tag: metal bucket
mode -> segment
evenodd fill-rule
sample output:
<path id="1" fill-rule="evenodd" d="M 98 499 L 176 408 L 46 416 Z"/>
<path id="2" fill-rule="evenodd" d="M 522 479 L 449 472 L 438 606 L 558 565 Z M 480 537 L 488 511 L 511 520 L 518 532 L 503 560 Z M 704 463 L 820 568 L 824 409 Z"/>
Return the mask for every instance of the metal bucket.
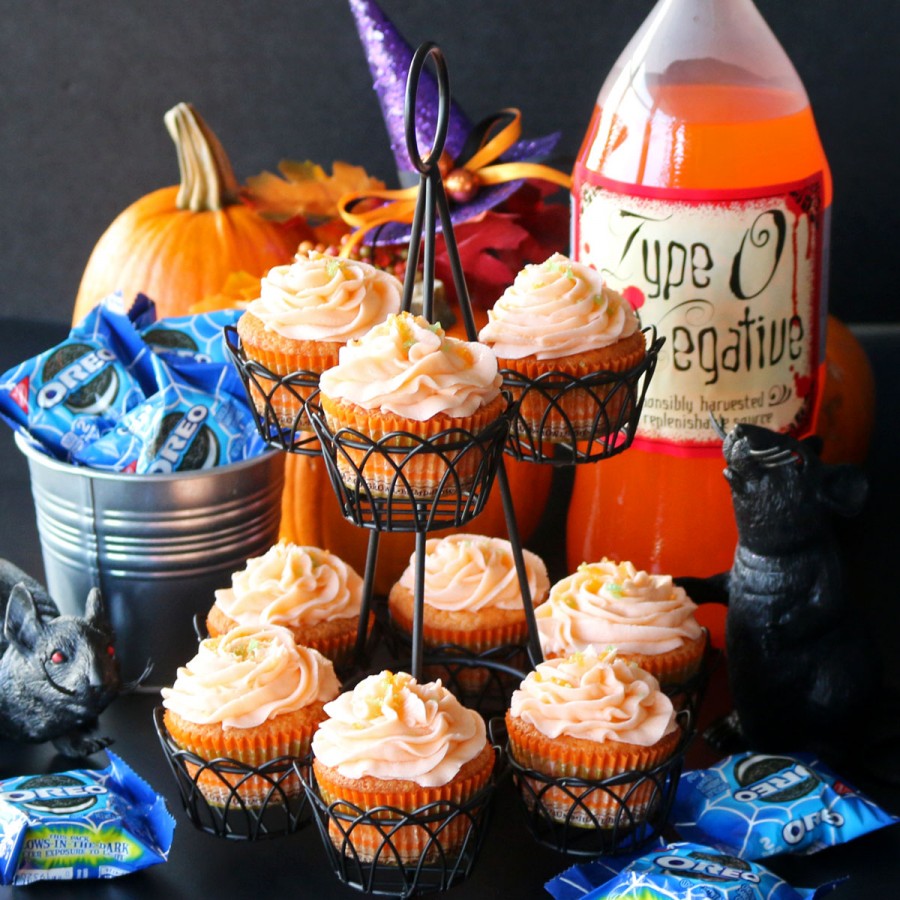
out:
<path id="1" fill-rule="evenodd" d="M 138 677 L 149 659 L 154 663 L 147 687 L 171 684 L 177 669 L 197 652 L 193 618 L 198 613 L 205 617 L 214 600 L 214 589 L 229 586 L 231 574 L 243 567 L 247 558 L 263 554 L 278 539 L 283 481 L 283 453 L 269 451 L 256 458 L 216 468 L 170 475 L 139 475 L 94 471 L 53 460 L 17 434 L 16 443 L 28 460 L 47 587 L 62 613 L 83 614 L 85 598 L 92 586 L 101 589 L 117 638 L 117 649 L 125 680 Z"/>

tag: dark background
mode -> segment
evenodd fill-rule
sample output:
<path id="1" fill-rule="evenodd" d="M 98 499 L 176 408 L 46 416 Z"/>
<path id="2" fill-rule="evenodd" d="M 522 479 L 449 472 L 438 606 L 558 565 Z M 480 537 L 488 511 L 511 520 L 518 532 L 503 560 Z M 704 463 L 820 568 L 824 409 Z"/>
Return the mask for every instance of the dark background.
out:
<path id="1" fill-rule="evenodd" d="M 145 0 L 63 3 L 52 0 L 0 0 L 0 249 L 0 315 L 68 322 L 82 271 L 94 243 L 115 215 L 144 193 L 179 180 L 175 152 L 161 118 L 176 101 L 192 101 L 220 137 L 241 180 L 276 165 L 281 158 L 313 160 L 329 168 L 335 158 L 357 164 L 393 185 L 394 165 L 365 58 L 345 0 Z M 810 95 L 835 181 L 832 269 L 832 310 L 850 322 L 895 321 L 895 264 L 900 188 L 896 174 L 898 123 L 900 5 L 893 0 L 758 0 L 759 7 L 792 58 Z M 574 157 L 605 73 L 652 6 L 651 0 L 383 0 L 381 5 L 411 45 L 436 39 L 447 55 L 454 96 L 474 121 L 509 104 L 522 109 L 525 137 L 561 131 L 560 153 Z"/>

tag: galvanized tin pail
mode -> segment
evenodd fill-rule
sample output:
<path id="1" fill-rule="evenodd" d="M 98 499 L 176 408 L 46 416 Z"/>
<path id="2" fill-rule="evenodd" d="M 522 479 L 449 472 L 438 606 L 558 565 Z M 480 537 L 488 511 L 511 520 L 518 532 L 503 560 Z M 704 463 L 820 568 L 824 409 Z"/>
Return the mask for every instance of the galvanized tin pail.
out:
<path id="1" fill-rule="evenodd" d="M 16 443 L 28 460 L 47 587 L 62 613 L 82 614 L 90 587 L 100 588 L 117 635 L 117 648 L 125 680 L 138 677 L 149 659 L 154 663 L 147 687 L 171 684 L 177 668 L 197 653 L 193 619 L 197 612 L 205 616 L 214 600 L 214 589 L 229 586 L 231 573 L 242 568 L 247 558 L 263 554 L 278 539 L 283 481 L 283 453 L 269 451 L 256 458 L 216 468 L 169 475 L 139 475 L 94 471 L 53 460 L 17 434 Z"/>

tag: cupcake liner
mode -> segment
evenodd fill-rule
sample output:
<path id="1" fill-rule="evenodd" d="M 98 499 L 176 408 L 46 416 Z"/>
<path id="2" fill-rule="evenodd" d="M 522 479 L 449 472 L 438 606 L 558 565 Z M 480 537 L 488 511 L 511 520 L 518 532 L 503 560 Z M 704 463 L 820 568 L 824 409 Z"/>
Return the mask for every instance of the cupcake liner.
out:
<path id="1" fill-rule="evenodd" d="M 308 755 L 313 734 L 325 715 L 321 704 L 315 704 L 302 710 L 276 717 L 255 728 L 225 728 L 191 723 L 167 709 L 164 716 L 165 728 L 177 746 L 207 761 L 228 758 L 250 769 L 258 768 L 270 761 L 284 756 L 302 758 Z M 249 806 L 259 806 L 280 798 L 280 794 L 272 791 L 273 781 L 265 777 L 232 770 L 224 766 L 202 767 L 187 761 L 186 770 L 210 805 L 221 806 L 230 803 L 235 793 Z M 295 773 L 278 782 L 285 796 L 294 796 L 302 791 L 302 784 Z"/>
<path id="2" fill-rule="evenodd" d="M 610 347 L 558 359 L 540 360 L 535 357 L 516 359 L 498 359 L 498 368 L 513 371 L 529 381 L 536 381 L 552 372 L 563 376 L 563 382 L 558 387 L 544 380 L 539 388 L 505 385 L 520 403 L 517 419 L 518 430 L 522 434 L 550 442 L 581 440 L 605 436 L 609 429 L 604 427 L 605 423 L 615 423 L 628 417 L 635 401 L 634 391 L 628 389 L 619 382 L 606 385 L 595 385 L 589 389 L 576 386 L 568 387 L 571 379 L 582 378 L 603 371 L 622 373 L 638 365 L 646 356 L 643 333 L 638 332 Z M 547 398 L 548 393 L 556 402 L 552 409 Z M 601 402 L 606 416 L 598 419 Z"/>
<path id="3" fill-rule="evenodd" d="M 469 416 L 455 417 L 442 413 L 422 422 L 408 419 L 380 409 L 367 410 L 360 406 L 320 394 L 320 401 L 329 429 L 335 433 L 344 428 L 351 429 L 376 442 L 395 432 L 404 432 L 412 437 L 398 435 L 388 444 L 373 450 L 349 447 L 344 440 L 339 443 L 337 465 L 345 485 L 355 489 L 360 474 L 372 495 L 381 496 L 392 494 L 425 498 L 434 496 L 450 466 L 457 477 L 450 476 L 443 486 L 443 493 L 455 493 L 470 488 L 485 456 L 481 447 L 469 442 L 462 448 L 439 452 L 423 446 L 418 439 L 431 440 L 436 445 L 460 442 L 460 436 L 437 437 L 444 431 L 462 430 L 474 435 L 484 430 L 506 410 L 506 399 L 501 395 Z"/>
<path id="4" fill-rule="evenodd" d="M 675 754 L 681 737 L 680 727 L 649 747 L 614 741 L 600 743 L 563 736 L 554 740 L 507 712 L 506 721 L 511 753 L 517 764 L 553 779 L 574 778 L 590 781 L 601 781 L 625 774 L 647 772 Z M 658 786 L 652 779 L 627 781 L 614 785 L 593 788 L 589 786 L 549 787 L 541 780 L 525 777 L 530 790 L 521 792 L 529 809 L 538 801 L 554 821 L 585 827 L 610 827 L 644 821 L 652 814 L 660 799 Z"/>
<path id="5" fill-rule="evenodd" d="M 339 668 L 350 663 L 352 659 L 358 632 L 357 618 L 347 620 L 348 628 L 339 633 L 315 637 L 306 636 L 304 645 L 316 650 L 331 661 L 335 667 Z M 370 616 L 369 631 L 370 631 L 374 620 Z M 295 632 L 295 638 L 299 639 L 299 635 Z"/>
<path id="6" fill-rule="evenodd" d="M 656 678 L 664 690 L 680 687 L 700 671 L 707 644 L 707 633 L 705 629 L 700 636 L 667 653 L 653 655 L 620 653 L 621 657 L 636 664 Z"/>
<path id="7" fill-rule="evenodd" d="M 515 621 L 486 622 L 467 628 L 437 625 L 430 621 L 427 608 L 423 621 L 423 642 L 427 650 L 452 645 L 459 647 L 467 654 L 478 656 L 500 647 L 525 644 L 528 636 L 528 628 L 524 610 L 518 611 L 519 619 Z M 455 684 L 463 691 L 470 693 L 476 692 L 492 678 L 491 672 L 484 667 L 475 666 L 455 669 L 451 672 L 443 665 L 426 665 L 424 671 L 430 681 L 439 678 L 446 684 Z M 413 610 L 411 592 L 406 596 L 399 595 L 396 585 L 389 598 L 390 615 L 398 630 L 411 637 L 413 629 Z M 479 621 L 479 612 L 467 615 L 470 624 Z M 509 665 L 517 666 L 520 659 L 516 658 L 505 661 Z"/>
<path id="8" fill-rule="evenodd" d="M 471 817 L 456 812 L 455 807 L 463 806 L 488 784 L 494 765 L 494 750 L 488 744 L 481 754 L 463 767 L 454 779 L 442 786 L 423 787 L 414 782 L 369 778 L 358 779 L 353 783 L 317 759 L 313 759 L 313 767 L 322 801 L 333 806 L 333 813 L 342 818 L 339 825 L 332 814 L 329 818 L 329 836 L 335 848 L 346 854 L 345 842 L 349 843 L 360 860 L 370 862 L 375 859 L 386 864 L 407 863 L 421 860 L 427 862 L 437 857 L 451 855 L 461 847 L 472 825 Z M 437 805 L 418 815 L 429 824 L 398 824 L 397 814 L 377 807 L 389 807 L 415 817 L 423 807 L 441 803 L 453 804 L 447 807 Z M 386 845 L 388 838 L 393 849 Z"/>
<path id="9" fill-rule="evenodd" d="M 314 385 L 302 383 L 300 378 L 287 384 L 280 384 L 281 380 L 297 373 L 309 373 L 311 380 L 325 370 L 337 364 L 341 343 L 322 341 L 292 341 L 266 329 L 261 321 L 247 312 L 238 321 L 238 332 L 245 356 L 278 377 L 271 379 L 254 370 L 251 380 L 251 394 L 258 413 L 265 417 L 267 405 L 273 410 L 281 426 L 310 431 L 312 427 L 305 412 L 304 404 L 316 389 Z"/>
<path id="10" fill-rule="evenodd" d="M 514 621 L 485 622 L 479 620 L 479 612 L 474 612 L 467 616 L 474 627 L 454 627 L 450 625 L 436 625 L 429 618 L 427 609 L 423 620 L 423 639 L 427 647 L 437 647 L 446 644 L 455 644 L 474 654 L 482 653 L 494 648 L 510 644 L 522 644 L 527 640 L 528 630 L 524 610 L 516 611 L 518 618 Z M 411 636 L 413 629 L 413 605 L 398 600 L 396 594 L 392 593 L 389 603 L 391 617 L 401 631 Z"/>

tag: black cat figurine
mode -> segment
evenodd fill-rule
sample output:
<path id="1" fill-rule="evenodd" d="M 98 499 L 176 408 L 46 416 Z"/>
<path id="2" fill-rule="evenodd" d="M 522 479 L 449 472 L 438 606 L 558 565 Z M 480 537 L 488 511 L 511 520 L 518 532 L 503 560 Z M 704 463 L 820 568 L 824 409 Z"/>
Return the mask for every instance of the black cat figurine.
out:
<path id="1" fill-rule="evenodd" d="M 26 742 L 51 741 L 61 754 L 73 757 L 89 756 L 109 745 L 111 739 L 92 735 L 100 714 L 123 688 L 116 656 L 114 633 L 108 621 L 100 592 L 95 588 L 88 594 L 84 618 L 60 614 L 56 605 L 42 585 L 6 560 L 0 560 L 0 618 L 4 622 L 0 647 L 0 737 Z"/>
<path id="2" fill-rule="evenodd" d="M 851 517 L 862 509 L 868 490 L 863 472 L 850 465 L 826 465 L 818 458 L 822 442 L 814 437 L 801 440 L 757 426 L 739 423 L 727 435 L 720 429 L 739 538 L 732 570 L 709 579 L 677 579 L 695 600 L 727 602 L 726 647 L 728 673 L 740 744 L 762 751 L 810 750 L 835 755 L 857 729 L 880 678 L 875 646 L 862 627 L 862 614 L 844 588 L 840 556 L 830 520 L 833 513 Z M 725 738 L 721 729 L 718 734 L 720 749 L 735 749 Z"/>

